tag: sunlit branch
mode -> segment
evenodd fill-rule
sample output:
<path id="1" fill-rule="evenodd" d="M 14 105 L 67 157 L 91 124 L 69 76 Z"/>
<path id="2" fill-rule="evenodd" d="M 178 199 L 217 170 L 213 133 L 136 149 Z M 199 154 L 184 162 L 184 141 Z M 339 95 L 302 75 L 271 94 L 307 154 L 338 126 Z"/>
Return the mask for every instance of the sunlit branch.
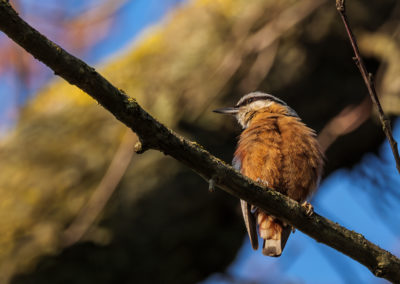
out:
<path id="1" fill-rule="evenodd" d="M 55 73 L 93 97 L 96 101 L 137 134 L 142 143 L 134 148 L 142 152 L 148 149 L 155 149 L 171 156 L 189 167 L 204 178 L 208 182 L 211 178 L 214 184 L 225 191 L 258 207 L 292 225 L 316 240 L 336 249 L 354 259 L 367 267 L 377 276 L 382 277 L 394 282 L 400 282 L 400 259 L 365 239 L 362 235 L 347 229 L 315 213 L 310 216 L 306 215 L 306 210 L 295 201 L 271 189 L 265 188 L 244 177 L 230 166 L 213 156 L 201 146 L 180 136 L 159 122 L 142 109 L 135 99 L 129 97 L 122 91 L 115 87 L 91 67 L 77 58 L 71 55 L 24 22 L 5 0 L 0 0 L 0 29 L 12 39 L 35 57 L 51 68 Z"/>

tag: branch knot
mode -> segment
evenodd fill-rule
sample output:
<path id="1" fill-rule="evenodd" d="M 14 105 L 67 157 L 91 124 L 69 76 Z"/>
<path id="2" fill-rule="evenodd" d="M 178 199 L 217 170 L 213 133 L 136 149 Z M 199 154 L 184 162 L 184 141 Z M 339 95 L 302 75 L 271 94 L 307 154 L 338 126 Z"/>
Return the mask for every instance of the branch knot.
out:
<path id="1" fill-rule="evenodd" d="M 150 149 L 150 147 L 145 143 L 141 141 L 138 141 L 134 146 L 134 152 L 137 154 L 142 154 L 146 151 Z"/>
<path id="2" fill-rule="evenodd" d="M 336 0 L 336 7 L 339 12 L 344 13 L 345 13 L 345 0 Z"/>

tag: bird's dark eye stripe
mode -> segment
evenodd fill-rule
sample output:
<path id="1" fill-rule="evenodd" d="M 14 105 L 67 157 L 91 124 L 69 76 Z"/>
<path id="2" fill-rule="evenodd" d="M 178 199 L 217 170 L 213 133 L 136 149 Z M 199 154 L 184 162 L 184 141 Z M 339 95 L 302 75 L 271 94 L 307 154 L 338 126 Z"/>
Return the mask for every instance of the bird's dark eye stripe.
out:
<path id="1" fill-rule="evenodd" d="M 266 95 L 267 96 L 262 96 L 250 97 L 247 99 L 243 101 L 236 105 L 236 107 L 239 107 L 250 104 L 251 103 L 258 100 L 267 100 L 275 102 L 282 105 L 287 106 L 287 104 L 281 100 L 276 98 L 275 97 Z"/>
<path id="2" fill-rule="evenodd" d="M 251 103 L 258 100 L 270 100 L 272 99 L 268 96 L 260 96 L 258 97 L 252 97 L 247 99 L 240 103 L 241 104 L 236 105 L 236 107 L 240 107 Z"/>

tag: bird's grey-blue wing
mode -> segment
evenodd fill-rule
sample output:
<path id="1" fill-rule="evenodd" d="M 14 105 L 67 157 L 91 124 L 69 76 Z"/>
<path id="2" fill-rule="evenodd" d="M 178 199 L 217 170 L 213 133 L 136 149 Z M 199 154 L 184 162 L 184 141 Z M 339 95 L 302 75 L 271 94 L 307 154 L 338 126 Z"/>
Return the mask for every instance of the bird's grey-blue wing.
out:
<path id="1" fill-rule="evenodd" d="M 251 205 L 246 202 L 247 201 L 241 200 L 240 200 L 242 212 L 245 224 L 250 240 L 252 246 L 254 250 L 258 250 L 258 241 L 257 230 L 256 219 L 254 215 L 251 210 Z M 241 171 L 241 160 L 236 157 L 233 158 L 232 164 L 235 169 L 239 171 Z"/>

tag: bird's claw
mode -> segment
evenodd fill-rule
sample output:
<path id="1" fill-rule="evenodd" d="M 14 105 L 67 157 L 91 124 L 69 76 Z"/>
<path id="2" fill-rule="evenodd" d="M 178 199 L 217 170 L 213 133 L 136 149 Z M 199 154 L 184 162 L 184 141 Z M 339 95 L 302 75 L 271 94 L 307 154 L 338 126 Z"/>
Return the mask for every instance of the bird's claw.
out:
<path id="1" fill-rule="evenodd" d="M 305 213 L 307 214 L 305 215 L 309 217 L 312 216 L 314 212 L 314 208 L 313 207 L 309 202 L 306 201 L 302 203 L 301 205 L 306 211 Z"/>
<path id="2" fill-rule="evenodd" d="M 265 187 L 268 187 L 269 185 L 269 183 L 268 182 L 263 180 L 259 178 L 257 178 L 256 182 L 260 184 Z"/>

